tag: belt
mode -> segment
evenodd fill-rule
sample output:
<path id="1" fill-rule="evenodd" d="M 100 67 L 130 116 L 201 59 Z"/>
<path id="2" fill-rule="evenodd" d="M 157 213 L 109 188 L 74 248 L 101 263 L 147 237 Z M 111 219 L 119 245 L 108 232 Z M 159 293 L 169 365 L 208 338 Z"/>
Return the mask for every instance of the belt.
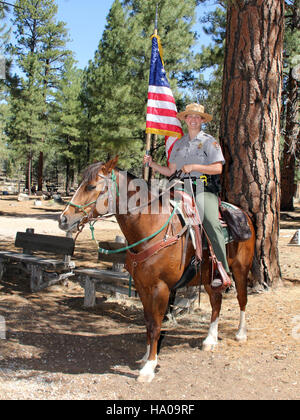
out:
<path id="1" fill-rule="evenodd" d="M 190 180 L 190 178 L 195 185 L 196 183 L 196 181 L 199 180 L 203 182 L 207 187 L 208 181 L 208 176 L 204 175 L 200 177 L 184 177 L 180 179 L 185 180 Z"/>

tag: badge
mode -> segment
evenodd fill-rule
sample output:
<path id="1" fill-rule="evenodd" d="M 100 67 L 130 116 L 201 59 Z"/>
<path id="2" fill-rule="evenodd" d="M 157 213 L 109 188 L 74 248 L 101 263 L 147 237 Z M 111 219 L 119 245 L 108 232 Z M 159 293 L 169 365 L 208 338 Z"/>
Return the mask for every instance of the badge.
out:
<path id="1" fill-rule="evenodd" d="M 202 143 L 199 143 L 198 148 L 200 151 L 202 149 L 203 145 Z"/>
<path id="2" fill-rule="evenodd" d="M 221 148 L 218 142 L 214 142 L 213 144 L 218 151 L 220 148 Z"/>

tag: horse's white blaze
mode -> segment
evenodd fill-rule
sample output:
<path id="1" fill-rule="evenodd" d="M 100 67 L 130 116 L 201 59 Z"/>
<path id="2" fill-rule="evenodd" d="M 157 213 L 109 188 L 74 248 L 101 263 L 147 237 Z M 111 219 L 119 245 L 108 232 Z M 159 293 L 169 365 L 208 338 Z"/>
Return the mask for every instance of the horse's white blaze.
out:
<path id="1" fill-rule="evenodd" d="M 219 318 L 216 318 L 216 320 L 210 324 L 210 326 L 207 338 L 204 340 L 203 345 L 203 349 L 205 350 L 209 350 L 214 348 L 218 343 L 218 328 Z"/>
<path id="2" fill-rule="evenodd" d="M 73 203 L 73 202 L 77 195 L 83 184 L 81 183 L 80 185 L 74 194 L 71 200 L 67 206 L 62 214 L 62 215 L 69 210 L 71 203 Z"/>
<path id="3" fill-rule="evenodd" d="M 155 377 L 155 373 L 154 372 L 157 365 L 158 360 L 156 354 L 155 360 L 151 361 L 148 360 L 145 365 L 140 371 L 138 379 L 139 382 L 146 382 L 150 383 L 154 378 Z"/>
<path id="4" fill-rule="evenodd" d="M 238 331 L 236 335 L 236 340 L 239 341 L 247 341 L 247 335 L 246 320 L 246 316 L 245 311 L 240 311 L 240 321 Z"/>

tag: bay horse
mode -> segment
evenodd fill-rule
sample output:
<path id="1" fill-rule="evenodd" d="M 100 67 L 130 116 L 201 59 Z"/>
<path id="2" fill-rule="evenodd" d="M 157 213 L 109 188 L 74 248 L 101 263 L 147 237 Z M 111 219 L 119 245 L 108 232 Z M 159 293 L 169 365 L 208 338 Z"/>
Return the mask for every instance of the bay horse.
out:
<path id="1" fill-rule="evenodd" d="M 155 376 L 155 371 L 158 361 L 157 357 L 158 341 L 160 337 L 162 321 L 167 309 L 171 290 L 181 277 L 195 252 L 192 242 L 186 235 L 178 235 L 182 230 L 182 223 L 179 216 L 174 213 L 170 224 L 170 214 L 145 214 L 141 211 L 120 211 L 122 204 L 120 189 L 126 187 L 126 194 L 132 197 L 133 192 L 128 191 L 129 182 L 134 179 L 133 175 L 126 173 L 126 180 L 123 172 L 116 167 L 118 156 L 105 163 L 97 163 L 90 166 L 85 170 L 81 183 L 72 198 L 60 216 L 59 226 L 63 231 L 76 232 L 78 226 L 87 223 L 91 217 L 102 216 L 109 213 L 112 199 L 115 201 L 115 217 L 129 245 L 134 245 L 134 252 L 138 255 L 147 255 L 147 249 L 155 250 L 146 257 L 134 262 L 133 277 L 135 286 L 143 305 L 147 336 L 147 348 L 146 353 L 140 361 L 143 365 L 139 373 L 138 382 L 151 382 Z M 247 340 L 246 322 L 245 313 L 247 301 L 247 277 L 252 264 L 255 242 L 255 234 L 252 222 L 247 216 L 252 235 L 246 242 L 232 242 L 227 245 L 227 258 L 236 286 L 238 300 L 240 308 L 240 321 L 236 337 L 238 341 L 243 342 Z M 201 269 L 201 280 L 209 297 L 212 309 L 211 321 L 208 334 L 202 345 L 202 349 L 206 351 L 212 350 L 218 343 L 218 327 L 222 298 L 222 293 L 214 290 L 210 285 L 210 267 L 208 252 L 204 251 Z M 189 285 L 197 285 L 200 281 L 199 271 Z M 183 249 L 186 253 L 185 263 L 181 264 Z M 115 184 L 115 194 L 111 194 L 111 183 Z M 156 244 L 167 243 L 157 248 Z M 152 194 L 148 192 L 150 201 Z M 176 238 L 172 242 L 169 238 Z M 153 237 L 154 232 L 158 233 Z"/>

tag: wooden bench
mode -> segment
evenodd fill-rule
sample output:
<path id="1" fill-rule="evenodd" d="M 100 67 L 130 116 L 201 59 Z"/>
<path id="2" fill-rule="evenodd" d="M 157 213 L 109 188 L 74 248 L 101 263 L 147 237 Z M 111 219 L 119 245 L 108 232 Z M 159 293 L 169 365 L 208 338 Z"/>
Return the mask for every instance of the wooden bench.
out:
<path id="1" fill-rule="evenodd" d="M 30 276 L 30 287 L 33 292 L 39 291 L 68 278 L 74 275 L 73 269 L 75 268 L 75 263 L 70 260 L 74 252 L 74 240 L 70 237 L 65 237 L 35 234 L 33 229 L 27 229 L 26 232 L 17 232 L 15 240 L 15 248 L 22 248 L 22 252 L 0 251 L 0 282 L 4 274 L 8 267 L 12 266 L 16 266 Z M 62 257 L 61 259 L 54 259 L 32 254 L 36 251 L 58 255 Z"/>
<path id="2" fill-rule="evenodd" d="M 126 255 L 125 250 L 124 252 L 108 255 L 99 253 L 98 261 L 112 263 L 112 267 L 105 269 L 87 268 L 73 270 L 84 290 L 84 307 L 94 307 L 96 300 L 96 292 L 99 291 L 105 293 L 113 293 L 125 295 L 129 297 L 138 297 L 137 293 L 134 287 L 134 284 L 128 272 L 124 272 L 124 266 Z M 122 248 L 125 246 L 125 239 L 119 236 L 117 236 L 115 241 L 101 242 L 99 243 L 99 247 L 110 250 L 114 250 Z"/>

